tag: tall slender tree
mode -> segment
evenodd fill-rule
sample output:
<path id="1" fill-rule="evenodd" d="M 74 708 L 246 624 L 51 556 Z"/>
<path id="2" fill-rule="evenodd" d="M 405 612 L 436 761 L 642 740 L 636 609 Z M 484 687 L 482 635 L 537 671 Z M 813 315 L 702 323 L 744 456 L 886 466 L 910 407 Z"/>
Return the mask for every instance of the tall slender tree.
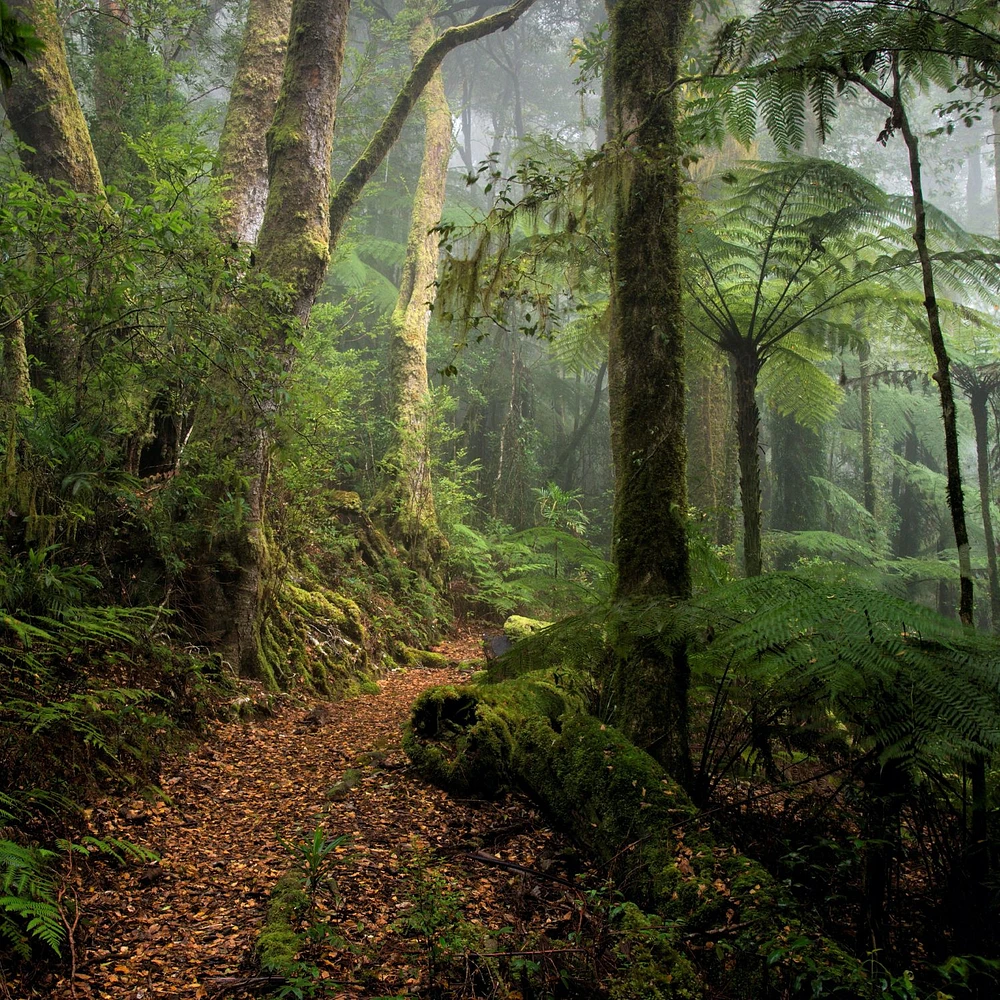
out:
<path id="1" fill-rule="evenodd" d="M 623 168 L 615 198 L 612 315 L 608 371 L 615 481 L 613 556 L 617 572 L 615 596 L 623 602 L 687 597 L 691 589 L 686 531 L 686 450 L 684 434 L 684 345 L 681 300 L 679 237 L 680 186 L 676 86 L 682 45 L 692 6 L 690 0 L 618 0 L 609 4 L 612 123 L 615 139 L 623 148 Z M 684 781 L 691 780 L 687 707 L 689 669 L 685 649 L 678 644 L 671 655 L 649 643 L 637 642 L 615 662 L 607 680 L 618 720 L 636 741 L 647 748 Z"/>

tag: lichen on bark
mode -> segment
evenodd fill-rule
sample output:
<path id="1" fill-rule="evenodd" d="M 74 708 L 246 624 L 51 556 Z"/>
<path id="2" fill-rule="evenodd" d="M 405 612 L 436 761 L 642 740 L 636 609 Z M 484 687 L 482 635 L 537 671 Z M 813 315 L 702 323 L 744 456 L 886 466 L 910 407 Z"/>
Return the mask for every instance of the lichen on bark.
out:
<path id="1" fill-rule="evenodd" d="M 63 182 L 78 193 L 103 197 L 103 183 L 86 124 L 67 64 L 65 42 L 53 0 L 11 0 L 9 5 L 15 14 L 32 25 L 44 48 L 29 59 L 28 65 L 18 70 L 11 86 L 3 95 L 3 104 L 16 136 L 26 146 L 18 151 L 26 169 L 47 182 Z"/>
<path id="2" fill-rule="evenodd" d="M 242 48 L 232 83 L 226 116 L 219 142 L 217 172 L 225 204 L 219 223 L 223 232 L 240 242 L 254 245 L 262 225 L 268 190 L 268 165 L 265 138 L 272 121 L 281 86 L 292 0 L 250 0 Z"/>
<path id="3" fill-rule="evenodd" d="M 427 338 L 438 265 L 438 239 L 434 231 L 444 207 L 448 165 L 452 144 L 452 121 L 441 72 L 438 68 L 425 88 L 419 105 L 424 121 L 424 152 L 411 213 L 411 223 L 398 298 L 390 321 L 390 406 L 397 434 L 385 458 L 386 479 L 381 498 L 394 538 L 407 548 L 412 566 L 431 573 L 436 557 L 445 543 L 437 524 L 431 477 L 430 427 L 432 404 L 427 375 Z M 428 16 L 417 23 L 409 44 L 417 62 L 434 40 L 433 24 Z"/>

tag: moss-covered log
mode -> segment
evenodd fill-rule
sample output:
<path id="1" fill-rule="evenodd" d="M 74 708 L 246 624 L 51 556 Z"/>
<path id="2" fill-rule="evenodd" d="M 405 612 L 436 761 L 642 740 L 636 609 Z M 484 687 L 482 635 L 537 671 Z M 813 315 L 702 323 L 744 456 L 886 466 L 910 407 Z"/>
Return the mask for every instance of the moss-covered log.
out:
<path id="1" fill-rule="evenodd" d="M 730 847 L 718 843 L 681 787 L 648 755 L 617 730 L 578 710 L 582 699 L 579 677 L 569 685 L 557 674 L 527 674 L 515 681 L 434 689 L 416 703 L 403 747 L 426 776 L 455 794 L 492 792 L 515 785 L 525 788 L 600 863 L 609 867 L 627 898 L 664 919 L 675 953 L 692 955 L 707 991 L 750 1000 L 765 996 L 855 998 L 874 995 L 857 960 L 807 924 L 786 890 L 760 865 Z"/>

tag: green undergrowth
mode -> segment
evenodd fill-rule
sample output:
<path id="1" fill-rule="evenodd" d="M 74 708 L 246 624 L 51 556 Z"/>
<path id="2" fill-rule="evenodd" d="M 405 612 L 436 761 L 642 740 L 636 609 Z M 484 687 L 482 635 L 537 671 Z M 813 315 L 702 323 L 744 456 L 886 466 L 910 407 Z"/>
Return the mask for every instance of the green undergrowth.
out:
<path id="1" fill-rule="evenodd" d="M 627 984 L 620 985 L 618 996 L 686 997 L 702 995 L 694 984 L 689 955 L 706 992 L 751 1000 L 763 996 L 851 998 L 875 995 L 858 961 L 808 923 L 785 888 L 759 864 L 717 840 L 684 792 L 649 755 L 632 744 L 617 730 L 586 713 L 587 677 L 566 670 L 529 671 L 517 678 L 427 690 L 415 704 L 403 746 L 423 775 L 455 795 L 494 794 L 514 786 L 526 789 L 552 817 L 613 874 L 618 887 L 638 908 L 628 918 L 633 921 L 651 920 L 664 929 L 644 955 L 637 952 L 636 959 L 669 975 L 669 982 L 652 981 L 647 993 L 627 993 Z"/>

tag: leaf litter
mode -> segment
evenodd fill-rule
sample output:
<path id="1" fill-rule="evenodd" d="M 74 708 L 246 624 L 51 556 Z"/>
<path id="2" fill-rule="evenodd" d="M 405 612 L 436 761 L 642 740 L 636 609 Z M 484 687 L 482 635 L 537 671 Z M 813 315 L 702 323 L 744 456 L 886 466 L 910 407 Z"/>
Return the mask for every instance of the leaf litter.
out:
<path id="1" fill-rule="evenodd" d="M 379 682 L 379 692 L 336 703 L 286 701 L 272 716 L 241 723 L 217 723 L 208 742 L 163 764 L 157 800 L 104 803 L 90 817 L 95 834 L 123 837 L 158 853 L 157 863 L 118 871 L 94 864 L 70 872 L 80 911 L 75 977 L 49 972 L 0 984 L 0 995 L 18 998 L 40 997 L 127 1000 L 258 996 L 270 986 L 256 964 L 254 945 L 265 920 L 272 887 L 295 863 L 288 844 L 309 840 L 318 827 L 330 838 L 346 835 L 349 842 L 336 848 L 336 892 L 319 904 L 315 919 L 327 921 L 334 935 L 309 953 L 316 977 L 336 985 L 339 994 L 360 997 L 440 991 L 443 977 L 435 941 L 457 922 L 477 929 L 480 954 L 517 953 L 517 941 L 531 943 L 525 953 L 537 958 L 559 953 L 549 942 L 579 931 L 584 920 L 579 891 L 566 886 L 577 859 L 567 840 L 547 827 L 529 800 L 514 794 L 498 801 L 454 800 L 416 776 L 400 746 L 401 728 L 416 697 L 427 687 L 463 680 L 462 672 L 453 668 L 398 671 Z M 456 660 L 469 656 L 469 637 L 438 648 Z"/>

